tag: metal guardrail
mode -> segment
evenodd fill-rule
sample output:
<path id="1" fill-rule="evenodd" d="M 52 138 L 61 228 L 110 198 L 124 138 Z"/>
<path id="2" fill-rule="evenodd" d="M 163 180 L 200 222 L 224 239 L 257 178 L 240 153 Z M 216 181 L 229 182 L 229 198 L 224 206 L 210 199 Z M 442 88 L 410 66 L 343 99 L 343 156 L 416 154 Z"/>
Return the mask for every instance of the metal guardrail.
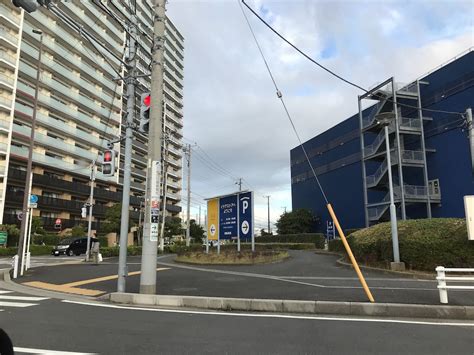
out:
<path id="1" fill-rule="evenodd" d="M 474 273 L 474 268 L 446 268 L 442 266 L 436 267 L 438 286 L 437 287 L 439 291 L 440 299 L 440 303 L 447 304 L 448 302 L 448 295 L 447 290 L 449 289 L 474 290 L 474 285 L 470 286 L 464 285 L 447 285 L 446 281 L 461 282 L 474 282 L 474 276 L 446 276 L 446 272 L 470 273 Z"/>

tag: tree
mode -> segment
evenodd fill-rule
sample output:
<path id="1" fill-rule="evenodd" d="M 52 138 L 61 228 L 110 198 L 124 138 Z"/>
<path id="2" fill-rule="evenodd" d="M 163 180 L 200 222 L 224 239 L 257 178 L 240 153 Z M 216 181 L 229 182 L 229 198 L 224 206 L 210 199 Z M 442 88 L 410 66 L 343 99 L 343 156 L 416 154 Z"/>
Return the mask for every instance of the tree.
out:
<path id="1" fill-rule="evenodd" d="M 178 217 L 167 217 L 165 221 L 164 234 L 164 238 L 170 238 L 176 235 L 182 235 L 183 231 L 181 223 L 181 219 Z"/>
<path id="2" fill-rule="evenodd" d="M 6 231 L 8 235 L 7 244 L 8 247 L 16 246 L 19 244 L 18 243 L 20 232 L 19 228 L 15 225 L 11 224 L 12 225 L 0 225 L 0 230 L 2 231 Z"/>
<path id="3" fill-rule="evenodd" d="M 103 225 L 103 231 L 107 233 L 115 233 L 119 234 L 120 232 L 121 216 L 122 203 L 118 203 L 111 206 L 113 207 L 108 208 L 105 214 L 105 219 Z"/>
<path id="4" fill-rule="evenodd" d="M 274 233 L 269 233 L 265 231 L 266 230 L 262 228 L 260 231 L 260 236 L 272 236 L 273 234 Z"/>
<path id="5" fill-rule="evenodd" d="M 201 242 L 204 235 L 205 230 L 204 229 L 202 226 L 198 225 L 194 219 L 191 219 L 190 222 L 190 237 L 196 242 Z"/>
<path id="6" fill-rule="evenodd" d="M 310 210 L 306 209 L 299 209 L 292 211 L 283 213 L 280 217 L 276 224 L 277 229 L 279 234 L 287 234 L 308 233 L 312 231 L 317 220 Z"/>
<path id="7" fill-rule="evenodd" d="M 83 237 L 88 234 L 87 233 L 84 226 L 80 224 L 73 227 L 71 231 L 71 237 Z"/>
<path id="8" fill-rule="evenodd" d="M 36 216 L 34 216 L 32 220 L 31 228 L 32 230 L 32 234 L 45 234 L 45 232 L 42 226 L 42 221 L 40 217 Z"/>

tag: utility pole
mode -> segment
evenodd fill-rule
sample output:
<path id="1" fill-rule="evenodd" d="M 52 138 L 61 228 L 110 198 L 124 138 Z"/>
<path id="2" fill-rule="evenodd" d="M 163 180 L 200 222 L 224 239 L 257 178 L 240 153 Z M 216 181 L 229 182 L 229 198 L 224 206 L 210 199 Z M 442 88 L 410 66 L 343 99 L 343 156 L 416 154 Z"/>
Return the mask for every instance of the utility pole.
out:
<path id="1" fill-rule="evenodd" d="M 201 226 L 201 205 L 199 205 L 199 214 L 198 225 Z"/>
<path id="2" fill-rule="evenodd" d="M 268 216 L 267 220 L 268 224 L 268 231 L 269 235 L 271 233 L 270 226 L 270 195 L 265 195 L 267 196 L 263 196 L 267 198 L 267 204 Z"/>
<path id="3" fill-rule="evenodd" d="M 191 174 L 191 146 L 189 143 L 186 148 L 185 151 L 187 159 L 187 166 L 188 170 L 187 177 L 187 217 L 186 236 L 186 246 L 190 246 L 190 215 L 191 193 L 191 178 L 190 180 Z"/>
<path id="4" fill-rule="evenodd" d="M 239 185 L 239 192 L 242 191 L 242 178 L 239 178 L 239 181 L 234 184 Z"/>
<path id="5" fill-rule="evenodd" d="M 90 257 L 90 251 L 92 232 L 92 222 L 93 206 L 94 202 L 93 197 L 94 193 L 95 177 L 95 169 L 96 165 L 95 164 L 95 160 L 92 161 L 91 170 L 91 174 L 90 176 L 91 184 L 89 202 L 89 209 L 88 230 L 87 244 L 86 253 L 86 261 L 89 261 Z"/>
<path id="6" fill-rule="evenodd" d="M 154 13 L 153 19 L 154 23 L 154 37 L 152 50 L 151 77 L 151 101 L 148 146 L 148 174 L 146 194 L 146 206 L 144 226 L 144 237 L 143 241 L 140 286 L 140 293 L 149 294 L 156 294 L 156 277 L 157 249 L 158 235 L 154 233 L 157 226 L 154 219 L 152 224 L 152 200 L 155 196 L 157 187 L 156 182 L 157 166 L 161 160 L 162 126 L 163 78 L 163 71 L 164 65 L 163 61 L 164 49 L 165 21 L 165 8 L 166 0 L 153 0 L 152 5 Z"/>
<path id="7" fill-rule="evenodd" d="M 167 188 L 167 180 L 168 176 L 167 172 L 168 166 L 168 149 L 169 141 L 170 137 L 168 132 L 165 132 L 164 139 L 165 144 L 163 164 L 163 188 L 162 213 L 161 224 L 160 237 L 159 248 L 161 252 L 164 252 L 164 231 L 166 214 Z M 166 128 L 163 124 L 163 126 L 166 131 Z"/>
<path id="8" fill-rule="evenodd" d="M 467 108 L 466 111 L 466 117 L 468 132 L 469 142 L 470 146 L 471 160 L 471 170 L 474 177 L 474 134 L 473 123 L 472 108 Z"/>
<path id="9" fill-rule="evenodd" d="M 18 263 L 20 266 L 20 275 L 23 275 L 24 255 L 25 257 L 27 224 L 29 215 L 28 208 L 31 193 L 32 183 L 32 165 L 35 135 L 37 106 L 38 102 L 39 88 L 39 83 L 41 68 L 41 60 L 43 44 L 43 34 L 41 31 L 33 29 L 33 33 L 40 35 L 39 54 L 38 53 L 37 72 L 35 86 L 35 92 L 34 103 L 31 126 L 30 141 L 28 155 L 27 168 L 25 182 L 24 194 L 22 210 L 22 215 L 20 235 L 18 246 L 18 255 L 19 259 Z"/>
<path id="10" fill-rule="evenodd" d="M 135 105 L 135 94 L 136 44 L 135 40 L 137 33 L 137 20 L 136 15 L 132 14 L 131 17 L 128 54 L 126 60 L 128 75 L 125 81 L 127 85 L 127 114 L 125 138 L 125 150 L 123 176 L 123 189 L 120 234 L 119 246 L 120 244 L 117 288 L 117 292 L 125 292 L 126 286 L 126 276 L 128 275 L 127 264 L 127 248 L 128 240 L 129 218 L 130 189 L 131 179 L 131 167 L 132 145 Z"/>

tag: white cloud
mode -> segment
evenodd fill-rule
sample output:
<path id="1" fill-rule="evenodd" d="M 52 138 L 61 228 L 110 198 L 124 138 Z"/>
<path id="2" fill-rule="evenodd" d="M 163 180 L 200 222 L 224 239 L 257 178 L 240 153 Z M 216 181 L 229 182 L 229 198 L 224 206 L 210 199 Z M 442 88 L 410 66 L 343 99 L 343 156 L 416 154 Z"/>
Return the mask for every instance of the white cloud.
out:
<path id="1" fill-rule="evenodd" d="M 244 177 L 256 191 L 256 196 L 272 195 L 272 221 L 283 211 L 282 206 L 291 207 L 289 151 L 298 143 L 275 92 L 274 88 L 236 1 L 183 1 L 175 0 L 168 3 L 168 14 L 185 37 L 185 68 L 184 133 L 186 138 L 195 141 L 220 165 L 237 177 Z M 403 82 L 413 80 L 474 44 L 471 1 L 409 1 L 401 3 L 392 0 L 380 3 L 344 1 L 274 1 L 257 0 L 248 2 L 255 9 L 264 8 L 273 25 L 303 50 L 343 76 L 367 88 L 392 76 Z M 311 138 L 357 112 L 357 95 L 360 91 L 337 80 L 296 53 L 246 11 L 303 140 Z M 203 162 L 207 157 L 193 159 L 192 183 L 198 194 L 209 197 L 236 190 L 234 180 L 225 173 L 218 173 Z M 266 201 L 259 196 L 255 207 L 258 220 L 266 220 Z M 329 41 L 337 49 L 335 55 L 322 61 L 321 53 Z M 204 203 L 196 194 L 194 203 Z"/>

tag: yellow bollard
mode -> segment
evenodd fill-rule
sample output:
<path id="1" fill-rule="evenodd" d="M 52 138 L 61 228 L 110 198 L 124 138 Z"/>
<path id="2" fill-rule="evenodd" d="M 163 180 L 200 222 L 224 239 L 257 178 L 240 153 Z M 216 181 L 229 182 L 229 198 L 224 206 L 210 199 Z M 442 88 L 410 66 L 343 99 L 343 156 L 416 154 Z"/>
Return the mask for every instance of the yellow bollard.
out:
<path id="1" fill-rule="evenodd" d="M 370 290 L 367 284 L 363 275 L 362 274 L 354 256 L 352 252 L 345 236 L 333 209 L 330 203 L 328 203 L 327 206 L 329 212 L 337 229 L 342 241 L 347 253 L 356 272 L 361 283 L 368 298 L 372 303 L 375 302 Z"/>

